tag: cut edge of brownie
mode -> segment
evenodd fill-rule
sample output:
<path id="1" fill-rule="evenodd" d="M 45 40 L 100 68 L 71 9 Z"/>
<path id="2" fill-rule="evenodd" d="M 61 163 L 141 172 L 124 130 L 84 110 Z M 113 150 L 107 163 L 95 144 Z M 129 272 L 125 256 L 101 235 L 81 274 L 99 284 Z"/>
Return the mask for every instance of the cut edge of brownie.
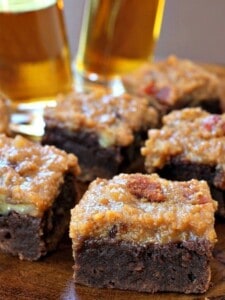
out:
<path id="1" fill-rule="evenodd" d="M 138 245 L 132 242 L 115 240 L 108 238 L 102 239 L 88 238 L 80 242 L 80 247 L 74 251 L 75 260 L 74 271 L 75 269 L 74 278 L 75 282 L 81 284 L 94 287 L 105 288 L 114 288 L 119 289 L 153 293 L 160 292 L 180 292 L 188 294 L 191 293 L 204 293 L 208 288 L 210 284 L 211 274 L 209 262 L 212 256 L 211 252 L 212 246 L 210 242 L 204 239 L 198 239 L 191 241 L 176 242 L 163 245 L 149 244 Z"/>
<path id="2" fill-rule="evenodd" d="M 223 113 L 221 100 L 219 98 L 211 99 L 206 99 L 198 100 L 198 101 L 187 96 L 187 97 L 180 99 L 175 105 L 171 106 L 161 103 L 156 99 L 151 103 L 152 105 L 160 114 L 162 116 L 169 113 L 174 110 L 184 109 L 185 108 L 190 107 L 188 108 L 200 107 L 204 110 L 210 113 L 216 114 L 220 114 Z"/>
<path id="3" fill-rule="evenodd" d="M 194 99 L 191 99 L 191 98 L 187 96 L 187 97 L 182 99 L 179 101 L 178 101 L 177 105 L 176 105 L 172 107 L 167 110 L 167 113 L 173 110 L 178 109 L 182 109 L 188 107 L 200 107 L 204 110 L 208 111 L 210 113 L 216 113 L 221 114 L 222 112 L 221 101 L 219 98 L 205 99 L 198 100 Z"/>
<path id="4" fill-rule="evenodd" d="M 42 145 L 53 145 L 69 153 L 73 153 L 78 157 L 79 165 L 81 169 L 81 174 L 77 177 L 82 181 L 90 181 L 98 177 L 109 178 L 121 172 L 139 172 L 144 170 L 144 160 L 140 154 L 140 148 L 142 144 L 147 136 L 147 130 L 135 133 L 134 137 L 134 141 L 131 145 L 124 147 L 117 146 L 103 147 L 99 144 L 99 139 L 96 133 L 89 131 L 75 131 L 73 132 L 66 129 L 45 126 L 45 133 L 42 140 Z"/>
<path id="5" fill-rule="evenodd" d="M 162 177 L 170 180 L 185 181 L 192 179 L 205 180 L 209 185 L 212 196 L 218 203 L 218 208 L 216 212 L 217 215 L 225 219 L 225 174 L 215 167 L 215 165 L 209 165 L 198 163 L 194 163 L 183 159 L 179 156 L 171 158 L 161 169 L 157 169 L 156 172 Z"/>
<path id="6" fill-rule="evenodd" d="M 70 209 L 73 208 L 76 203 L 77 191 L 76 192 L 75 176 L 68 172 L 64 177 L 64 182 L 61 187 L 60 192 L 54 202 L 52 207 L 44 213 L 43 217 L 34 217 L 29 215 L 16 213 L 18 212 L 12 211 L 6 215 L 0 215 L 0 250 L 3 252 L 12 254 L 14 256 L 19 256 L 20 259 L 34 261 L 45 255 L 49 252 L 55 250 L 55 249 L 62 238 L 69 224 L 70 218 Z"/>

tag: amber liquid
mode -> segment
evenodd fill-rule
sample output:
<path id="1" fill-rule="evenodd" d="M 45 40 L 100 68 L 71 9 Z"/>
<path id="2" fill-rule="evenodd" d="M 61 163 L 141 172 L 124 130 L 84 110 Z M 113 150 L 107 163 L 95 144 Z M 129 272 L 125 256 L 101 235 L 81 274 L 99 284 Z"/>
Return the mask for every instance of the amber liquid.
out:
<path id="1" fill-rule="evenodd" d="M 91 0 L 85 8 L 85 13 L 82 28 L 78 53 L 76 61 L 77 71 L 87 75 L 93 73 L 101 77 L 108 77 L 124 73 L 131 71 L 139 66 L 144 62 L 152 58 L 154 50 L 155 44 L 159 36 L 164 6 L 164 0 Z"/>
<path id="2" fill-rule="evenodd" d="M 46 99 L 54 97 L 59 93 L 67 92 L 72 89 L 72 76 L 70 64 L 70 58 L 62 11 L 63 5 L 63 1 L 58 1 L 57 3 L 46 8 L 33 11 L 13 13 L 0 12 L 0 90 L 10 98 L 13 102 L 28 102 Z"/>

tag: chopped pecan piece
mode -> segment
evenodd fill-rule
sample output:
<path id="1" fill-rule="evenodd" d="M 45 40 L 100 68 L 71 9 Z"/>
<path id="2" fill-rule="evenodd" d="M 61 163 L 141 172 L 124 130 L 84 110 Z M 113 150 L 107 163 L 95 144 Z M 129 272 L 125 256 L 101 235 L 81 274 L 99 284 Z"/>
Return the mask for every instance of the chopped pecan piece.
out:
<path id="1" fill-rule="evenodd" d="M 143 175 L 144 176 L 140 175 L 132 178 L 128 181 L 127 186 L 129 192 L 138 198 L 144 198 L 151 202 L 161 202 L 165 201 L 165 199 L 160 183 L 155 181 L 150 180 Z"/>

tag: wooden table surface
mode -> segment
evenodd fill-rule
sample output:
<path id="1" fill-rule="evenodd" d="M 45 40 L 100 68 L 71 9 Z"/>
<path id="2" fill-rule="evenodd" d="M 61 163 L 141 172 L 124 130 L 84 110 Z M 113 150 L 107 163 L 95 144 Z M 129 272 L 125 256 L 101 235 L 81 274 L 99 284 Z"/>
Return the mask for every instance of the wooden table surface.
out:
<path id="1" fill-rule="evenodd" d="M 72 268 L 73 262 L 71 244 L 68 238 L 61 243 L 58 250 L 38 262 L 34 262 L 20 261 L 18 258 L 3 254 L 0 254 L 0 299 L 9 300 L 17 300 L 50 299 L 54 300 L 58 299 L 65 300 L 111 300 L 115 299 L 122 300 L 169 300 L 176 299 L 185 300 L 183 299 L 220 300 L 225 299 L 225 238 L 224 234 L 225 230 L 225 223 L 220 222 L 216 224 L 216 228 L 219 240 L 214 251 L 214 257 L 212 263 L 212 285 L 206 294 L 200 295 L 188 295 L 169 293 L 152 294 L 124 291 L 88 288 L 83 286 L 73 284 L 73 272 Z"/>

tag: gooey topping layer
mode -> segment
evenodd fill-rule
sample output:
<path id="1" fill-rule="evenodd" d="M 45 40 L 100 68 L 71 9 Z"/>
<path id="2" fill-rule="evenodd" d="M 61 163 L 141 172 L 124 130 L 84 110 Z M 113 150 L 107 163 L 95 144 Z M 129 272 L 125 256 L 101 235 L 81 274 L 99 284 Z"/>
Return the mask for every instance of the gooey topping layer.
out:
<path id="1" fill-rule="evenodd" d="M 81 93 L 72 93 L 64 97 L 59 97 L 56 107 L 45 109 L 45 120 L 48 127 L 52 127 L 56 126 L 73 130 L 88 130 L 96 132 L 99 137 L 99 142 L 102 147 L 107 147 L 114 145 L 126 146 L 132 143 L 134 139 L 134 133 L 142 129 L 146 129 L 156 125 L 158 121 L 158 117 L 156 111 L 151 107 L 149 107 L 147 99 L 139 97 L 131 96 L 127 94 L 123 94 L 119 96 L 114 96 L 101 89 L 95 89 Z"/>
<path id="2" fill-rule="evenodd" d="M 34 143 L 18 135 L 15 139 L 9 138 L 4 135 L 0 135 L 0 213 L 5 214 L 12 210 L 22 213 L 26 213 L 33 216 L 39 216 L 43 214 L 45 210 L 50 207 L 60 191 L 60 188 L 64 181 L 64 176 L 66 172 L 70 172 L 76 175 L 79 173 L 79 169 L 76 157 L 63 151 L 59 150 L 53 146 L 43 146 Z"/>
<path id="3" fill-rule="evenodd" d="M 207 239 L 213 244 L 216 240 L 216 234 L 214 228 L 214 213 L 218 204 L 211 198 L 208 186 L 205 181 L 192 180 L 185 182 L 174 182 L 162 179 L 157 174 L 147 175 L 140 174 L 121 174 L 110 180 L 98 179 L 91 183 L 88 190 L 84 195 L 80 202 L 72 211 L 72 215 L 70 227 L 70 236 L 73 240 L 74 246 L 79 245 L 79 241 L 84 238 L 110 238 L 141 243 L 153 243 L 162 244 L 170 242 L 193 240 L 197 238 Z"/>
<path id="4" fill-rule="evenodd" d="M 136 94 L 143 96 L 149 96 L 157 99 L 158 102 L 162 104 L 172 106 L 176 104 L 179 100 L 188 98 L 197 100 L 214 99 L 219 98 L 220 83 L 217 77 L 212 73 L 200 66 L 187 59 L 179 59 L 174 56 L 169 56 L 166 60 L 148 64 L 132 74 L 123 77 L 125 86 L 128 86 L 128 90 L 132 90 Z"/>

